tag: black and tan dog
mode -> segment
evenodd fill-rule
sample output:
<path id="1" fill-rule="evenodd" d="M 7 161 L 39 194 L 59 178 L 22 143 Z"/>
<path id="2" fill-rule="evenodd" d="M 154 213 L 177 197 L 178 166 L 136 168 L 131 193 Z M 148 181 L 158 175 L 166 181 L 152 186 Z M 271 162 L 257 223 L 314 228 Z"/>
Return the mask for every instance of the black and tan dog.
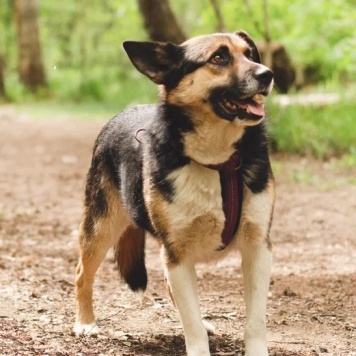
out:
<path id="1" fill-rule="evenodd" d="M 217 34 L 195 37 L 179 45 L 154 42 L 124 42 L 124 48 L 136 68 L 160 86 L 160 102 L 155 105 L 140 105 L 127 109 L 106 124 L 96 141 L 86 186 L 84 212 L 79 234 L 80 258 L 77 269 L 76 286 L 77 313 L 74 331 L 77 335 L 98 332 L 92 306 L 92 290 L 94 275 L 110 247 L 115 247 L 120 273 L 133 291 L 146 290 L 147 278 L 144 258 L 145 234 L 149 232 L 159 243 L 166 277 L 171 294 L 180 314 L 184 330 L 188 356 L 210 356 L 207 333 L 200 314 L 194 264 L 219 260 L 232 251 L 239 249 L 242 256 L 242 268 L 245 285 L 247 319 L 245 333 L 246 356 L 262 356 L 268 354 L 266 342 L 266 297 L 268 292 L 271 263 L 271 245 L 269 234 L 274 202 L 274 182 L 269 160 L 264 115 L 263 97 L 269 94 L 273 85 L 273 73 L 260 62 L 260 56 L 254 43 L 245 32 L 239 31 L 233 34 Z"/>

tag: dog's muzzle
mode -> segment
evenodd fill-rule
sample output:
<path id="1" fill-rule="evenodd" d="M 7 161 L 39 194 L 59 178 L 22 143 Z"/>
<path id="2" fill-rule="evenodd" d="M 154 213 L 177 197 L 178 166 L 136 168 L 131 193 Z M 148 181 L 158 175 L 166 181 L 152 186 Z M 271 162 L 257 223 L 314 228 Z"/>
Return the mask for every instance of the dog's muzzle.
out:
<path id="1" fill-rule="evenodd" d="M 262 68 L 258 68 L 255 72 L 249 74 L 244 80 L 236 81 L 236 84 L 229 87 L 217 89 L 212 96 L 212 102 L 215 112 L 220 116 L 231 121 L 237 118 L 241 120 L 247 119 L 258 122 L 265 116 L 264 103 L 264 96 L 267 96 L 271 91 L 273 84 L 273 72 L 263 65 Z"/>

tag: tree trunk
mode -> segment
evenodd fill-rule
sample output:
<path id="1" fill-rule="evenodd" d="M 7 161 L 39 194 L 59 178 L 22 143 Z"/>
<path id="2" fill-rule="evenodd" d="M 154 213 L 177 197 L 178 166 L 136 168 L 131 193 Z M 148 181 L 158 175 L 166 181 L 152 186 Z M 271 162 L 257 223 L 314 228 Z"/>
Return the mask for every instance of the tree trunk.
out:
<path id="1" fill-rule="evenodd" d="M 169 5 L 168 0 L 138 0 L 138 4 L 144 21 L 144 25 L 147 32 L 150 38 L 155 41 L 171 42 L 176 44 L 180 44 L 186 40 L 186 37 L 178 24 L 176 19 Z"/>
<path id="2" fill-rule="evenodd" d="M 6 99 L 5 85 L 4 72 L 4 67 L 5 65 L 4 60 L 2 55 L 0 53 L 0 98 L 2 99 Z"/>
<path id="3" fill-rule="evenodd" d="M 14 3 L 15 15 L 17 31 L 19 59 L 19 73 L 21 82 L 32 91 L 35 92 L 39 87 L 47 85 L 42 61 L 40 40 L 39 36 L 38 15 L 38 4 L 37 0 L 15 0 Z"/>
<path id="4" fill-rule="evenodd" d="M 210 0 L 212 6 L 217 20 L 217 30 L 220 32 L 228 32 L 227 28 L 224 21 L 219 3 L 218 4 L 218 0 Z"/>
<path id="5" fill-rule="evenodd" d="M 273 64 L 273 59 L 270 30 L 269 23 L 269 21 L 268 0 L 264 0 L 263 3 L 264 24 L 264 37 L 266 45 L 265 59 L 265 63 L 264 63 L 267 67 L 272 68 Z"/>

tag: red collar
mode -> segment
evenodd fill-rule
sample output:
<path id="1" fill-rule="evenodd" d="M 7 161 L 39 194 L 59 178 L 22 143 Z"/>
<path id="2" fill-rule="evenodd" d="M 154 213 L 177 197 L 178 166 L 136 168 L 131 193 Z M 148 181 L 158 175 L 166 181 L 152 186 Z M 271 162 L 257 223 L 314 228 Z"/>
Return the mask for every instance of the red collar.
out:
<path id="1" fill-rule="evenodd" d="M 224 214 L 226 219 L 222 235 L 222 246 L 218 249 L 220 250 L 224 249 L 231 241 L 235 234 L 238 228 L 240 220 L 242 207 L 242 196 L 243 192 L 241 180 L 241 175 L 239 171 L 242 165 L 242 158 L 235 152 L 229 159 L 229 160 L 221 164 L 215 165 L 203 165 L 204 167 L 219 171 Z"/>

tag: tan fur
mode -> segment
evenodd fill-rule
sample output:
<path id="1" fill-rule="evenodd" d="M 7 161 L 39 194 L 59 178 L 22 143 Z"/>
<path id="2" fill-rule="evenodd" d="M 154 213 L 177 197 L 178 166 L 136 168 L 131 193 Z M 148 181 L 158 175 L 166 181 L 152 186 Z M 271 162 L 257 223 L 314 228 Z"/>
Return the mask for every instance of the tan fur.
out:
<path id="1" fill-rule="evenodd" d="M 215 115 L 207 101 L 207 88 L 220 84 L 224 84 L 228 79 L 228 73 L 223 76 L 214 74 L 209 70 L 204 68 L 200 69 L 183 79 L 178 87 L 172 91 L 167 99 L 167 101 L 173 104 L 186 105 L 188 111 L 195 119 L 195 131 L 185 135 L 184 139 L 186 155 L 203 164 L 215 164 L 223 162 L 227 160 L 235 150 L 233 144 L 243 135 L 244 127 L 237 122 L 230 122 L 226 120 L 222 120 Z"/>
<path id="2" fill-rule="evenodd" d="M 166 233 L 165 247 L 174 253 L 176 259 L 172 261 L 169 255 L 164 257 L 165 263 L 173 264 L 184 259 L 188 256 L 193 261 L 207 261 L 218 258 L 225 254 L 217 251 L 221 245 L 221 235 L 224 225 L 225 218 L 222 209 L 221 186 L 220 188 L 218 172 L 212 170 L 204 167 L 194 162 L 172 173 L 170 179 L 174 186 L 175 195 L 172 203 L 167 202 L 157 190 L 147 185 L 145 189 L 146 205 L 150 216 L 156 226 L 162 228 Z"/>
<path id="3" fill-rule="evenodd" d="M 196 125 L 196 130 L 184 136 L 185 148 L 185 153 L 201 164 L 218 164 L 227 161 L 228 159 L 233 153 L 235 151 L 234 144 L 243 134 L 244 128 L 237 123 L 219 120 L 210 114 L 211 116 L 211 120 L 209 120 L 209 115 L 206 116 L 207 120 L 203 120 Z M 207 150 L 209 150 L 210 156 L 206 155 Z M 214 125 L 214 130 L 211 130 L 212 125 Z M 217 121 L 213 123 L 210 121 Z"/>
<path id="4" fill-rule="evenodd" d="M 167 202 L 162 195 L 158 190 L 158 189 L 151 184 L 149 178 L 144 181 L 144 190 L 146 207 L 151 221 L 155 230 L 161 234 L 168 235 L 170 228 L 169 218 L 166 211 Z"/>
<path id="5" fill-rule="evenodd" d="M 242 52 L 247 49 L 247 43 L 240 38 L 236 36 L 232 36 L 220 33 L 217 34 L 197 36 L 184 42 L 182 45 L 186 48 L 187 58 L 193 61 L 205 61 L 209 59 L 210 55 L 218 49 L 222 44 L 227 46 L 235 51 Z"/>
<path id="6" fill-rule="evenodd" d="M 268 184 L 267 189 L 258 194 L 253 194 L 246 188 L 244 192 L 243 214 L 242 215 L 239 231 L 239 242 L 240 246 L 245 244 L 248 245 L 262 245 L 266 243 L 269 249 L 273 248 L 268 236 L 271 224 L 271 217 L 273 213 L 275 198 L 275 188 L 273 179 L 271 179 Z"/>
<path id="7" fill-rule="evenodd" d="M 242 224 L 242 233 L 244 238 L 244 242 L 248 244 L 252 244 L 256 242 L 256 237 L 261 236 L 263 236 L 263 232 L 259 225 L 250 221 L 243 221 Z"/>
<path id="8" fill-rule="evenodd" d="M 188 256 L 193 257 L 193 260 L 197 261 L 202 260 L 210 260 L 211 256 L 221 245 L 221 235 L 223 228 L 223 221 L 218 219 L 214 214 L 208 213 L 198 217 L 191 221 L 189 225 L 175 231 L 169 235 L 168 240 L 169 245 L 177 256 L 179 260 L 182 260 Z"/>
<path id="9" fill-rule="evenodd" d="M 108 204 L 108 212 L 105 216 L 95 221 L 94 228 L 95 232 L 92 237 L 87 237 L 84 227 L 84 222 L 87 217 L 85 212 L 80 226 L 79 233 L 80 255 L 76 271 L 76 298 L 77 310 L 76 323 L 85 324 L 93 323 L 95 319 L 92 304 L 92 289 L 95 273 L 103 260 L 109 248 L 115 245 L 122 232 L 125 231 L 130 222 L 124 209 L 123 208 L 121 200 L 117 191 L 105 178 L 102 182 Z"/>

